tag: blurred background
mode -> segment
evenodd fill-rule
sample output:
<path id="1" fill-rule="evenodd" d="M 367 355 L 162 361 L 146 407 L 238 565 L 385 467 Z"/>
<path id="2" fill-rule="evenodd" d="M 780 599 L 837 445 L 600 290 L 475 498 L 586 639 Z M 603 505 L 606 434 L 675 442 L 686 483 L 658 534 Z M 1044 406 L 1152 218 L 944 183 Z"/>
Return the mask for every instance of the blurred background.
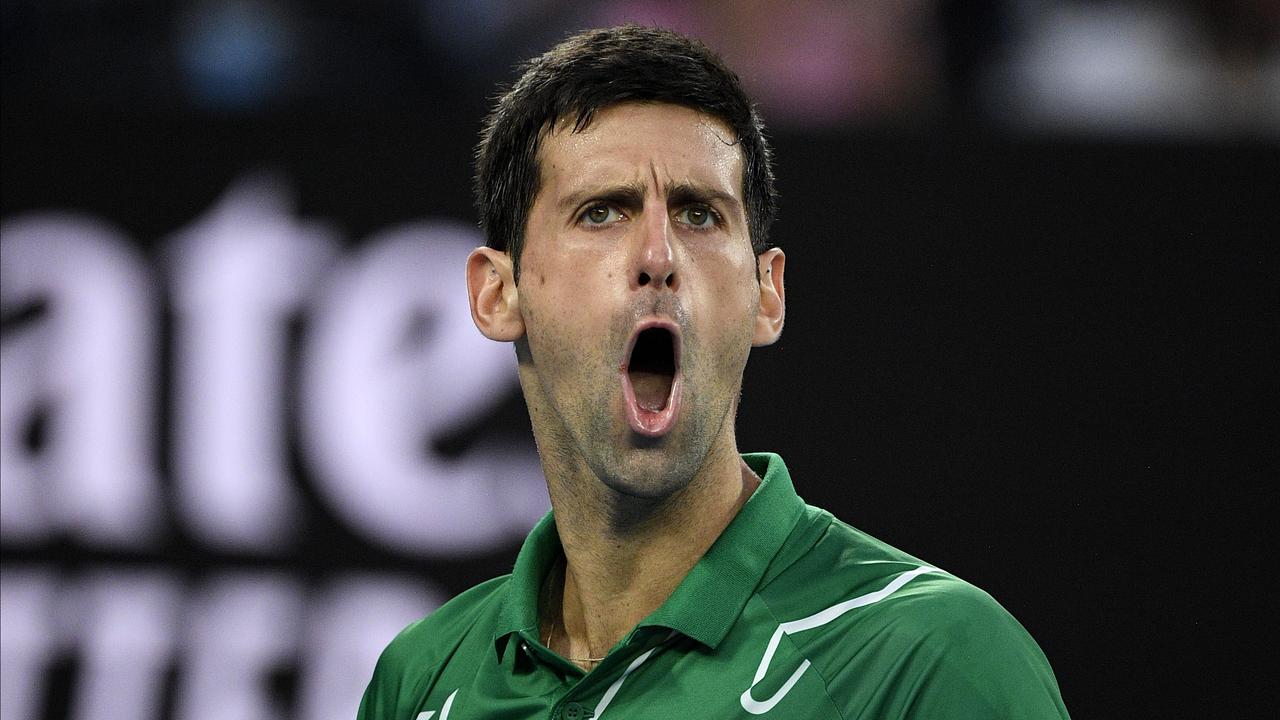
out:
<path id="1" fill-rule="evenodd" d="M 1276 350 L 1280 176 L 1280 4 L 1271 0 L 1116 0 L 668 2 L 173 0 L 0 0 L 0 342 L 0 715 L 5 719 L 351 718 L 380 649 L 406 624 L 472 584 L 509 571 L 523 534 L 548 507 L 509 348 L 482 340 L 470 325 L 460 268 L 480 240 L 469 198 L 470 156 L 487 104 L 516 64 L 576 29 L 632 21 L 684 30 L 721 52 L 758 100 L 775 144 L 782 210 L 772 238 L 788 251 L 789 328 L 779 345 L 756 352 L 747 371 L 738 431 L 743 449 L 782 452 L 802 495 L 854 525 L 987 589 L 1025 624 L 1051 660 L 1073 717 L 1260 717 L 1276 703 L 1265 633 L 1275 606 L 1254 579 L 1274 553 L 1277 410 Z"/>

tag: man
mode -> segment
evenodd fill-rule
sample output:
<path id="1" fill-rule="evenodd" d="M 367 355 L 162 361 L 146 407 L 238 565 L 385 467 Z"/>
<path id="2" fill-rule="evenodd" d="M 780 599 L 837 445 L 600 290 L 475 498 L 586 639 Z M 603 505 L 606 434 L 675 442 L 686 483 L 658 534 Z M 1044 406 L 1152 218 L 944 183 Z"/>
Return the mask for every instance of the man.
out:
<path id="1" fill-rule="evenodd" d="M 512 343 L 553 508 L 527 538 L 511 575 L 480 584 L 408 628 L 383 653 L 360 708 L 365 719 L 593 718 L 1058 718 L 1067 716 L 1048 662 L 1022 627 L 986 594 L 803 503 L 776 454 L 738 455 L 733 421 L 749 348 L 773 343 L 783 329 L 785 255 L 766 240 L 775 205 L 770 157 L 760 121 L 732 72 L 702 45 L 665 30 L 630 26 L 577 34 L 531 62 L 488 119 L 477 154 L 477 193 L 487 245 L 472 252 L 466 268 L 473 320 L 487 338 Z"/>

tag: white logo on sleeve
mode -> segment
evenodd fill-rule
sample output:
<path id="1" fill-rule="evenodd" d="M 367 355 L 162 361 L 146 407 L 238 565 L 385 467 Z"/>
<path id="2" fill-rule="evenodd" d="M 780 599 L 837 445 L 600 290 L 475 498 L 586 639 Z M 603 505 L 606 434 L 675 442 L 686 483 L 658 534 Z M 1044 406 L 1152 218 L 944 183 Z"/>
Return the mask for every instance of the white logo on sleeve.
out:
<path id="1" fill-rule="evenodd" d="M 921 567 L 899 575 L 883 589 L 844 601 L 805 618 L 780 624 L 771 637 L 750 687 L 742 693 L 740 700 L 742 707 L 750 713 L 758 715 L 769 712 L 789 693 L 810 665 L 810 661 L 805 659 L 777 692 L 767 700 L 759 701 L 752 698 L 751 691 L 765 676 L 782 637 L 828 624 L 852 609 L 872 604 L 887 598 L 911 580 L 922 574 L 939 571 L 932 567 Z"/>
<path id="2" fill-rule="evenodd" d="M 450 710 L 458 689 L 455 689 L 447 698 L 442 708 L 439 720 L 448 720 Z M 417 715 L 416 720 L 432 720 L 436 711 L 423 711 Z"/>

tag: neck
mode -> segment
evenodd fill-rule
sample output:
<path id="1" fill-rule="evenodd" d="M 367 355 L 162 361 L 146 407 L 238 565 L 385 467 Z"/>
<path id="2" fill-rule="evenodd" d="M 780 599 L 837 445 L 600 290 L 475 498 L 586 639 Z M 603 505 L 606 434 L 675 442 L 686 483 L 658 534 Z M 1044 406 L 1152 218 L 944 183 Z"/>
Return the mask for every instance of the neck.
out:
<path id="1" fill-rule="evenodd" d="M 548 578 L 548 591 L 541 609 L 544 638 L 549 636 L 552 649 L 575 661 L 605 656 L 633 627 L 662 604 L 724 530 L 760 482 L 730 445 L 727 452 L 711 452 L 697 475 L 679 490 L 660 500 L 616 497 L 595 478 L 579 478 L 592 487 L 582 487 L 573 477 L 548 473 L 549 488 L 565 558 L 563 565 Z M 587 670 L 595 663 L 578 661 Z"/>

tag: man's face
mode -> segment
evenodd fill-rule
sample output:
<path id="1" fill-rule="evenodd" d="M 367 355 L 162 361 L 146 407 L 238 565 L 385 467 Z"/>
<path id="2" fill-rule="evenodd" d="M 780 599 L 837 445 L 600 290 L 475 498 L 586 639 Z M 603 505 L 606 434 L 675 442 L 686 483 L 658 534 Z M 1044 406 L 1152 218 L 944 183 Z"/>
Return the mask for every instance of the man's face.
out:
<path id="1" fill-rule="evenodd" d="M 600 110 L 586 130 L 574 134 L 564 122 L 551 130 L 540 147 L 541 187 L 528 216 L 518 295 L 528 352 L 521 357 L 521 381 L 543 452 L 568 453 L 567 461 L 588 468 L 614 490 L 637 497 L 663 498 L 692 479 L 716 442 L 733 444 L 733 416 L 760 304 L 757 263 L 750 244 L 742 191 L 743 155 L 725 124 L 691 109 L 672 105 L 627 103 Z"/>

